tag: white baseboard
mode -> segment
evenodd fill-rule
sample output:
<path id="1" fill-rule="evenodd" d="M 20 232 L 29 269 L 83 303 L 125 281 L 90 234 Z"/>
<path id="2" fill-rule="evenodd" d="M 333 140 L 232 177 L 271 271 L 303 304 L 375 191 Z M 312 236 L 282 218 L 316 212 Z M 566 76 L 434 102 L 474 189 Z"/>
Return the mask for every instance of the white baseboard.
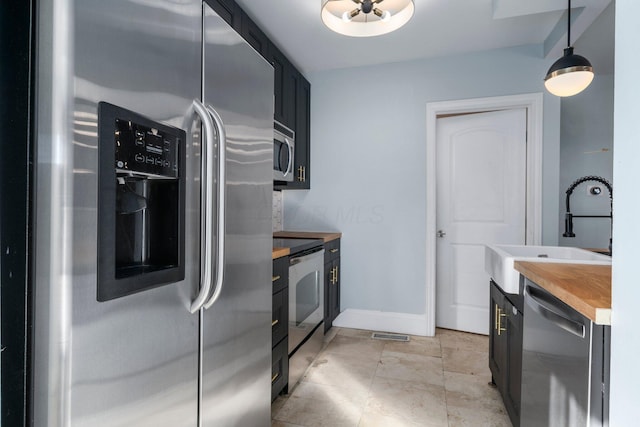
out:
<path id="1" fill-rule="evenodd" d="M 398 333 L 422 336 L 427 336 L 427 324 L 426 315 L 422 315 L 354 309 L 346 309 L 333 321 L 333 325 L 339 327 L 370 330 L 374 331 Z"/>

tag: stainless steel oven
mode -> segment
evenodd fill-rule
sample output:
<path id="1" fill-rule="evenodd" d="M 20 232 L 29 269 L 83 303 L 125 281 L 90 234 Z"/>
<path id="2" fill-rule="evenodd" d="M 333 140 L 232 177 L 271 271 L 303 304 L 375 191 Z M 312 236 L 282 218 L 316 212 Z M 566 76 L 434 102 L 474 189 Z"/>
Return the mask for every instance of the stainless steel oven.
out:
<path id="1" fill-rule="evenodd" d="M 289 366 L 289 384 L 290 390 L 297 382 L 322 347 L 324 332 L 323 322 L 324 318 L 324 249 L 320 246 L 294 255 L 290 258 L 289 277 L 289 334 L 288 338 Z"/>
<path id="2" fill-rule="evenodd" d="M 274 174 L 273 179 L 279 181 L 293 181 L 293 175 L 295 147 L 295 134 L 294 132 L 278 122 L 274 122 L 274 129 L 273 164 L 273 168 Z"/>

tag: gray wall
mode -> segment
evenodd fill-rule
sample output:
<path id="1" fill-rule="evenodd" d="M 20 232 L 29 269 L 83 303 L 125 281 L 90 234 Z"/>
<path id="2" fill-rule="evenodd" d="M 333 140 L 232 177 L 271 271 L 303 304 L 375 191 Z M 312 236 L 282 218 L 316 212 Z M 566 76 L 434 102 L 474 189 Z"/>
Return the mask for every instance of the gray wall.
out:
<path id="1" fill-rule="evenodd" d="M 589 175 L 601 176 L 613 184 L 613 155 L 614 97 L 615 3 L 612 2 L 574 44 L 576 53 L 587 57 L 591 62 L 596 73 L 595 79 L 587 89 L 578 95 L 561 99 L 560 183 L 560 217 L 559 244 L 565 246 L 600 248 L 607 248 L 610 235 L 610 219 L 575 219 L 574 226 L 575 238 L 565 238 L 561 236 L 564 231 L 565 191 L 578 178 Z M 608 193 L 603 186 L 604 194 L 597 196 L 591 196 L 586 192 L 589 185 L 598 184 L 593 182 L 587 182 L 578 186 L 571 197 L 571 211 L 577 214 L 608 214 L 610 210 L 610 201 Z"/>
<path id="2" fill-rule="evenodd" d="M 638 134 L 640 83 L 637 70 L 640 66 L 640 58 L 635 54 L 640 36 L 640 3 L 636 0 L 616 0 L 616 43 L 614 124 L 614 176 L 615 186 L 614 209 L 614 241 L 612 301 L 611 394 L 610 398 L 611 410 L 610 426 L 630 426 L 638 424 L 638 407 L 640 371 L 637 367 L 640 350 L 640 334 L 637 329 L 640 322 L 640 286 L 638 282 L 639 247 L 640 235 L 638 183 L 640 183 L 640 138 Z"/>
<path id="3" fill-rule="evenodd" d="M 437 101 L 543 92 L 543 77 L 552 61 L 543 59 L 540 46 L 525 46 L 459 56 L 322 72 L 309 75 L 312 86 L 312 148 L 311 153 L 312 191 L 287 191 L 284 196 L 284 229 L 337 230 L 342 231 L 342 309 L 350 308 L 412 314 L 424 314 L 426 310 L 425 222 L 426 210 L 426 103 Z M 559 205 L 558 182 L 560 100 L 556 97 L 544 94 L 543 243 L 557 245 Z"/>
<path id="4" fill-rule="evenodd" d="M 591 248 L 607 248 L 610 235 L 610 220 L 601 218 L 574 219 L 575 238 L 566 238 L 561 236 L 564 231 L 565 191 L 578 178 L 589 175 L 601 176 L 612 183 L 613 171 L 613 75 L 597 75 L 591 85 L 583 92 L 573 97 L 562 99 L 561 104 L 560 184 L 560 219 L 559 244 L 563 246 L 571 246 Z M 603 192 L 600 196 L 588 195 L 588 185 L 599 185 L 598 183 L 589 181 L 579 185 L 574 191 L 571 197 L 571 211 L 575 214 L 608 215 L 610 211 L 610 202 L 609 195 L 605 187 L 601 185 Z"/>

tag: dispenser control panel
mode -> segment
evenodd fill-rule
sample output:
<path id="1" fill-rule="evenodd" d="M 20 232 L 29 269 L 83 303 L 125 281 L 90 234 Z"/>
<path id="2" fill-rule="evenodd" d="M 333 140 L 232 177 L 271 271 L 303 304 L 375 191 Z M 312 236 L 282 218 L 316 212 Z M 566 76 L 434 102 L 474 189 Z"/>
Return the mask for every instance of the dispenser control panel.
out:
<path id="1" fill-rule="evenodd" d="M 105 102 L 99 102 L 98 107 L 98 142 L 99 174 L 98 197 L 98 243 L 96 300 L 104 302 L 161 286 L 182 281 L 185 276 L 185 205 L 186 183 L 185 171 L 187 134 L 184 130 L 160 122 L 158 118 L 152 119 L 139 113 Z"/>
<path id="2" fill-rule="evenodd" d="M 147 175 L 175 178 L 179 177 L 178 160 L 178 153 L 180 140 L 177 136 L 170 133 L 122 118 L 116 118 L 114 135 L 115 139 L 115 168 L 120 171 L 139 173 Z"/>

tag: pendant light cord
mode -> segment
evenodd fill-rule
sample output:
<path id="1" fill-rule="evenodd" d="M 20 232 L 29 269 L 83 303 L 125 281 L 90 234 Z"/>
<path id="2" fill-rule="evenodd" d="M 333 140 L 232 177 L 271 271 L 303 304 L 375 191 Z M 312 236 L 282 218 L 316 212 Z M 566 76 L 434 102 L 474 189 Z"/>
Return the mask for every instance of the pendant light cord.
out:
<path id="1" fill-rule="evenodd" d="M 571 0 L 568 0 L 568 28 L 567 37 L 568 47 L 571 47 L 571 37 L 570 39 L 571 33 Z"/>

